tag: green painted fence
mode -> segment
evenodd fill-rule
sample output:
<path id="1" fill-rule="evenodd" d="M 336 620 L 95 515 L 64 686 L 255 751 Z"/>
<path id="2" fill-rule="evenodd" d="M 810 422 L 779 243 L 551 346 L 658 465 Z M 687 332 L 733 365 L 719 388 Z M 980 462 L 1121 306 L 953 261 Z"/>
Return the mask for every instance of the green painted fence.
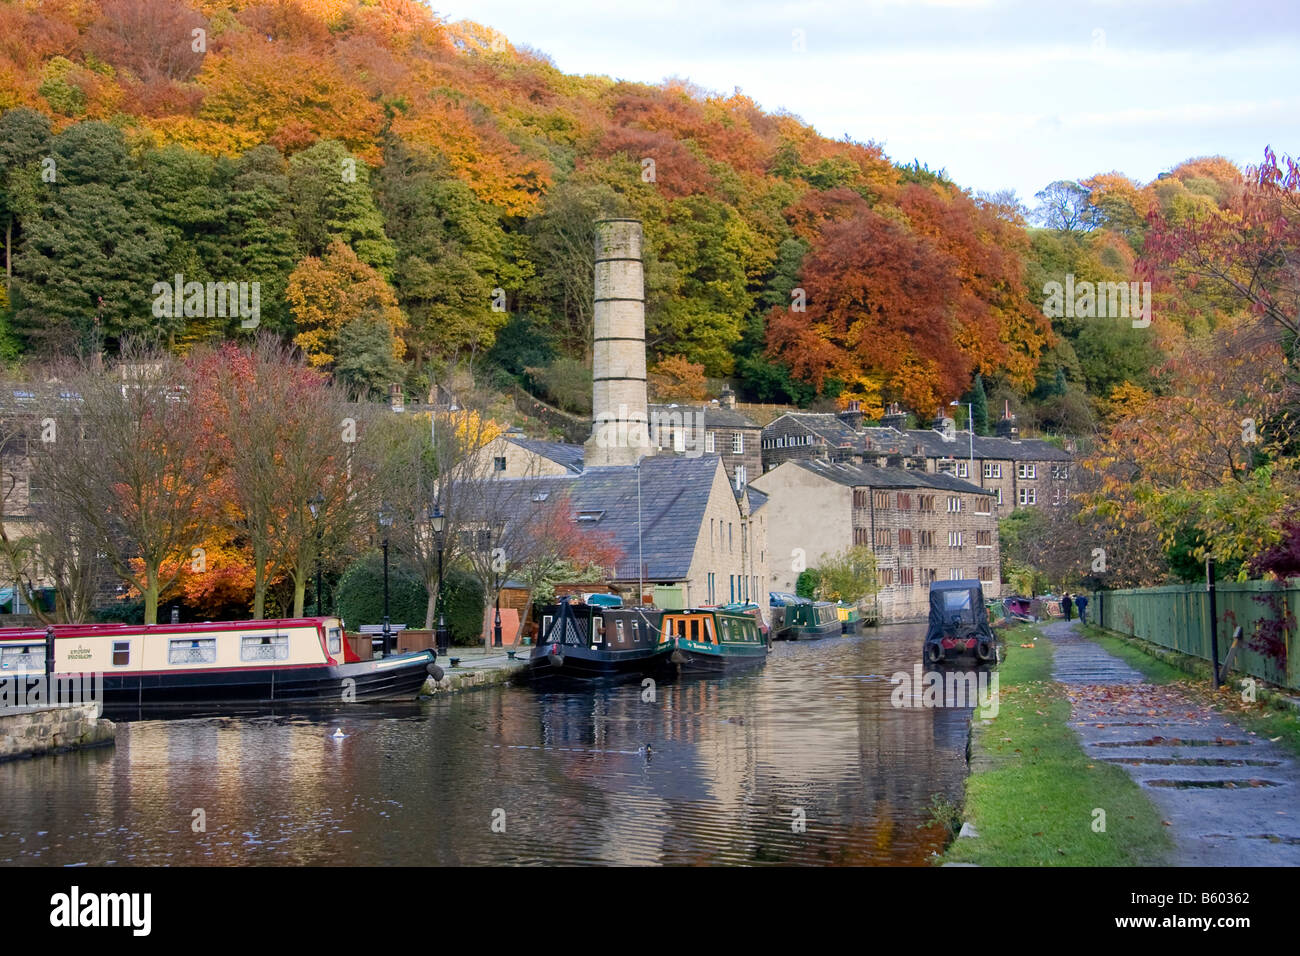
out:
<path id="1" fill-rule="evenodd" d="M 1300 650 L 1297 646 L 1296 622 L 1300 615 L 1300 577 L 1283 583 L 1272 581 L 1225 582 L 1216 583 L 1216 610 L 1218 621 L 1218 646 L 1220 663 L 1227 654 L 1235 627 L 1243 627 L 1243 645 L 1234 660 L 1233 673 L 1249 675 L 1293 689 L 1300 689 Z M 1107 628 L 1209 661 L 1210 657 L 1209 597 L 1205 584 L 1094 592 L 1090 595 L 1089 619 Z M 1289 622 L 1285 630 L 1274 630 L 1283 640 L 1280 660 L 1250 648 L 1251 639 L 1261 637 L 1260 624 L 1271 621 Z"/>

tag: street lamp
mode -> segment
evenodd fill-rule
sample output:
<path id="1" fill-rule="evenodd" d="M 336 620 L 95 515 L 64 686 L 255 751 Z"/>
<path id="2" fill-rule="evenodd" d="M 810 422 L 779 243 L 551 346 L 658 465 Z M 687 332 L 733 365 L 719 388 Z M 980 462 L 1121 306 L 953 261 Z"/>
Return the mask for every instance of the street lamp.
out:
<path id="1" fill-rule="evenodd" d="M 968 481 L 974 482 L 973 449 L 974 428 L 973 415 L 973 403 L 966 403 L 968 410 L 968 428 L 970 452 Z M 952 401 L 949 405 L 958 407 L 962 404 L 958 401 Z"/>
<path id="2" fill-rule="evenodd" d="M 381 507 L 378 513 L 378 524 L 382 530 L 383 570 L 383 651 L 385 657 L 391 653 L 390 647 L 391 635 L 389 596 L 389 565 L 388 560 L 389 534 L 393 521 L 392 513 L 385 502 Z"/>
<path id="3" fill-rule="evenodd" d="M 503 647 L 503 641 L 502 624 L 500 610 L 500 591 L 503 582 L 499 579 L 496 567 L 495 548 L 492 557 L 493 561 L 495 601 L 494 647 Z M 496 539 L 498 547 L 504 532 L 504 525 L 496 525 Z"/>
<path id="4" fill-rule="evenodd" d="M 322 585 L 322 557 L 321 552 L 322 530 L 319 523 L 319 519 L 325 503 L 323 496 L 319 491 L 308 503 L 309 508 L 316 528 L 316 534 L 318 545 L 316 560 L 316 583 L 315 600 L 317 616 L 323 616 Z"/>
<path id="5" fill-rule="evenodd" d="M 428 511 L 427 516 L 432 529 L 436 536 L 436 544 L 438 556 L 438 586 L 437 593 L 438 621 L 436 635 L 436 643 L 439 653 L 446 655 L 449 643 L 443 608 L 443 566 L 445 517 L 439 508 L 431 506 Z"/>

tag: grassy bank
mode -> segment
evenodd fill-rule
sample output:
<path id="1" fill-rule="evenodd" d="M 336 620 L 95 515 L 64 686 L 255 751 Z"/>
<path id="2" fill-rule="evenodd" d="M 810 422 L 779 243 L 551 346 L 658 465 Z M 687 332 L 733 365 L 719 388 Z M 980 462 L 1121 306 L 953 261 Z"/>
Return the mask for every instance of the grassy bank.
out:
<path id="1" fill-rule="evenodd" d="M 1087 624 L 1083 630 L 1091 639 L 1141 672 L 1154 684 L 1179 683 L 1184 691 L 1246 729 L 1274 741 L 1300 755 L 1300 712 L 1279 693 L 1257 686 L 1254 703 L 1242 699 L 1242 676 L 1234 673 L 1217 693 L 1212 690 L 1209 662 L 1132 637 Z"/>
<path id="2" fill-rule="evenodd" d="M 971 774 L 967 782 L 964 818 L 976 827 L 979 837 L 955 839 L 941 862 L 968 862 L 988 866 L 1118 866 L 1152 864 L 1171 846 L 1156 808 L 1121 768 L 1089 759 L 1069 725 L 1070 705 L 1063 688 L 1052 680 L 1052 647 L 1035 626 L 1021 626 L 1007 632 L 1007 655 L 1000 668 L 999 709 L 996 718 L 985 724 L 976 713 Z M 1094 808 L 1106 810 L 1106 832 L 1093 830 Z"/>

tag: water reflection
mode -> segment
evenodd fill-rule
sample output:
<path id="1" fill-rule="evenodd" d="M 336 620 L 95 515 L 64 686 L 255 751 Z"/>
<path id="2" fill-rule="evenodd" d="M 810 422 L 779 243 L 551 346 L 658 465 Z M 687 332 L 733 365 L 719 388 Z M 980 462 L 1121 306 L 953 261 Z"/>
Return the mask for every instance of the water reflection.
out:
<path id="1" fill-rule="evenodd" d="M 920 627 L 901 626 L 858 637 L 776 646 L 765 669 L 732 678 L 659 683 L 650 702 L 637 682 L 582 692 L 546 692 L 510 687 L 409 705 L 357 706 L 305 713 L 138 722 L 121 725 L 116 748 L 0 765 L 0 862 L 70 864 L 487 864 L 604 863 L 627 864 L 921 864 L 942 843 L 928 810 L 933 795 L 960 798 L 970 711 L 892 707 L 890 675 L 915 663 L 923 635 Z"/>

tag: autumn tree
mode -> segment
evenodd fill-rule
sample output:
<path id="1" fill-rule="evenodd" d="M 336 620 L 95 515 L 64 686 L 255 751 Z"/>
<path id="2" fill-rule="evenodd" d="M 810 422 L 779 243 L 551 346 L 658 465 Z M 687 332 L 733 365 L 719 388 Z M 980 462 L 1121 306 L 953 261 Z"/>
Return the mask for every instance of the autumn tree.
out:
<path id="1" fill-rule="evenodd" d="M 306 354 L 313 367 L 330 367 L 340 358 L 339 337 L 344 328 L 356 323 L 392 332 L 390 357 L 395 360 L 402 356 L 405 348 L 396 333 L 405 328 L 405 319 L 392 289 L 377 271 L 359 259 L 348 244 L 335 240 L 322 258 L 309 257 L 301 262 L 289 278 L 286 293 L 298 332 L 294 341 Z"/>

